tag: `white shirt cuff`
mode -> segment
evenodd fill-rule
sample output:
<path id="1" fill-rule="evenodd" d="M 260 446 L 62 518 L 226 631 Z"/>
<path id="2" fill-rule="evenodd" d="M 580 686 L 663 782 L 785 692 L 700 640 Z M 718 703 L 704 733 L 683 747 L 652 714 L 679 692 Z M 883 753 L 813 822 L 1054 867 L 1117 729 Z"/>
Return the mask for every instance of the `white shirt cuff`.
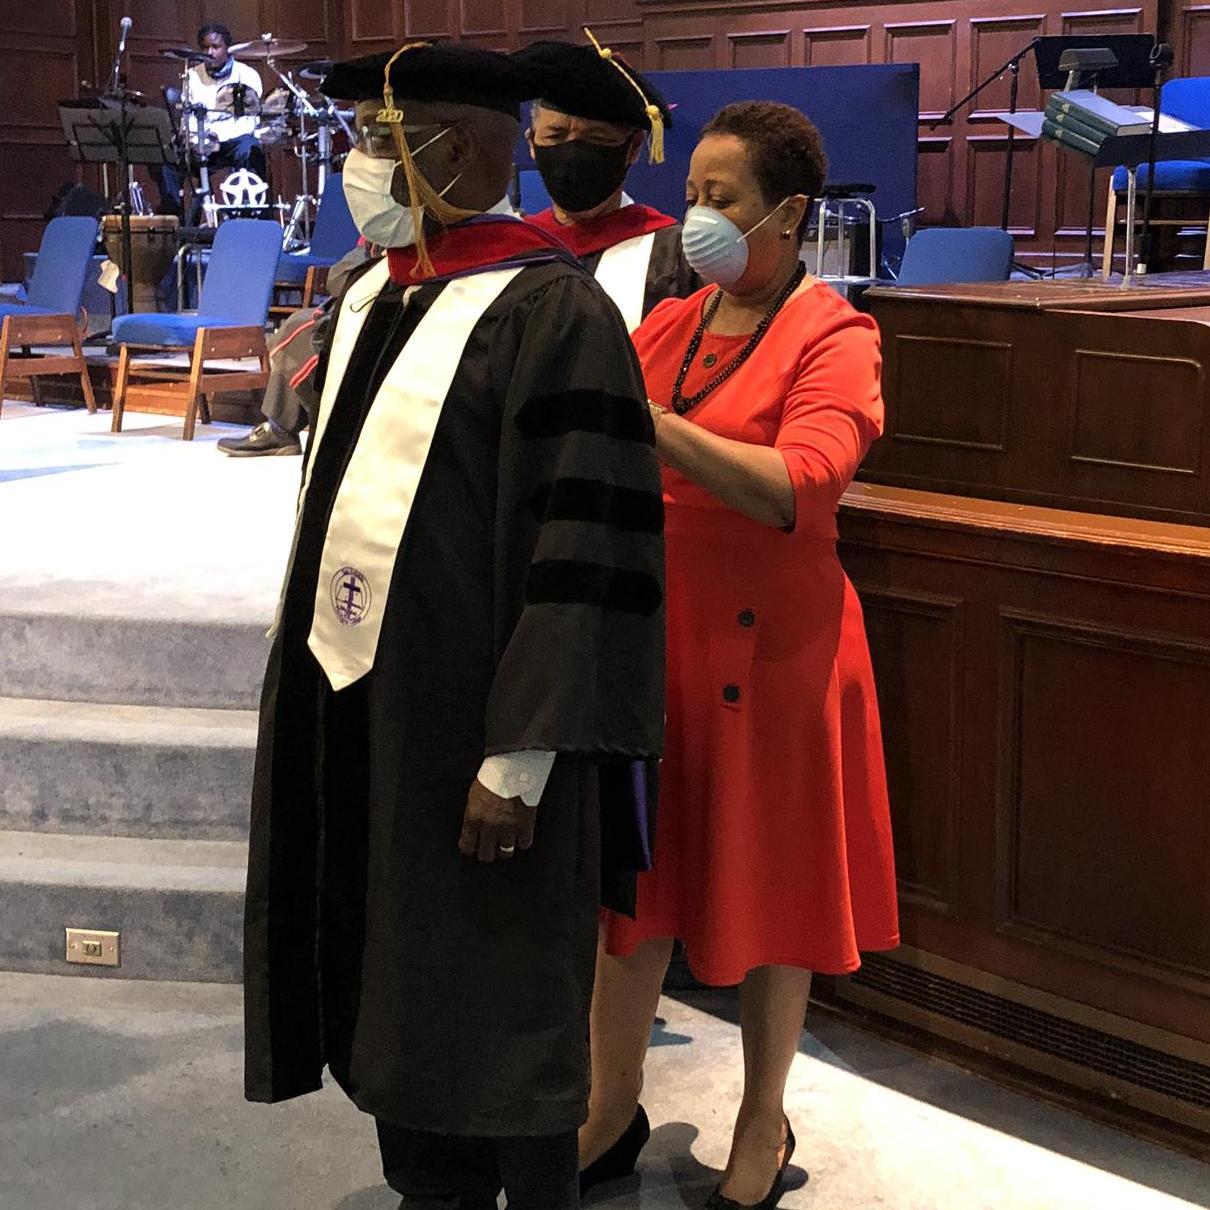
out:
<path id="1" fill-rule="evenodd" d="M 506 799 L 518 797 L 528 806 L 538 806 L 544 791 L 556 756 L 553 752 L 526 750 L 486 757 L 478 774 L 478 781 L 493 794 Z"/>

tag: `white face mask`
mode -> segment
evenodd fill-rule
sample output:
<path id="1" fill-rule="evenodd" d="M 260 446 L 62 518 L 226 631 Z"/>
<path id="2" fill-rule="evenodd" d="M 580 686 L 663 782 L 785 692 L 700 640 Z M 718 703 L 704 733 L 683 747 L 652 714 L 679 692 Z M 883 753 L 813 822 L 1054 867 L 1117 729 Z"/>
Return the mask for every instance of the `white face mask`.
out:
<path id="1" fill-rule="evenodd" d="M 395 171 L 401 161 L 373 157 L 355 147 L 349 152 L 344 165 L 342 177 L 344 191 L 355 225 L 368 242 L 383 248 L 399 248 L 411 246 L 415 242 L 416 234 L 411 206 L 401 204 L 394 198 L 391 189 Z M 444 129 L 412 152 L 414 157 L 449 132 L 453 126 Z M 440 191 L 443 197 L 461 178 L 459 173 Z"/>
<path id="2" fill-rule="evenodd" d="M 691 206 L 686 213 L 681 234 L 682 246 L 687 262 L 703 281 L 728 287 L 733 286 L 741 279 L 747 268 L 749 257 L 748 237 L 766 223 L 787 199 L 783 199 L 782 203 L 747 231 L 742 231 L 728 217 L 709 207 L 698 205 Z"/>

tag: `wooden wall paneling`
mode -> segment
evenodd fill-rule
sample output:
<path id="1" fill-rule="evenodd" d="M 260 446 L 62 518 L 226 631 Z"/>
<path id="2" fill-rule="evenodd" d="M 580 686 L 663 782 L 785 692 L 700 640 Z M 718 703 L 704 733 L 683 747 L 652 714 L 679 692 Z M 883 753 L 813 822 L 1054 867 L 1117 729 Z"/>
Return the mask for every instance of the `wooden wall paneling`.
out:
<path id="1" fill-rule="evenodd" d="M 1192 4 L 1173 5 L 1172 22 L 1168 32 L 1169 37 L 1176 45 L 1177 51 L 1176 74 L 1180 76 L 1197 76 L 1210 74 L 1210 5 Z"/>
<path id="2" fill-rule="evenodd" d="M 268 0 L 262 7 L 263 28 L 260 32 L 271 32 L 277 37 L 288 40 L 300 39 L 310 44 L 307 54 L 310 58 L 338 56 L 343 52 L 344 42 L 342 4 L 341 0 Z M 313 56 L 310 51 L 317 49 L 321 53 Z"/>
<path id="3" fill-rule="evenodd" d="M 582 0 L 518 0 L 516 27 L 518 38 L 530 41 L 543 36 L 548 37 L 566 38 L 577 18 L 582 17 L 583 5 Z"/>
<path id="4" fill-rule="evenodd" d="M 897 874 L 901 897 L 921 911 L 955 916 L 960 908 L 959 872 L 960 868 L 959 828 L 962 799 L 962 702 L 965 659 L 964 602 L 957 597 L 890 590 L 864 585 L 861 595 L 884 732 L 884 743 L 891 800 Z"/>
<path id="5" fill-rule="evenodd" d="M 566 35 L 570 41 L 583 40 L 582 26 L 588 25 L 602 43 L 616 50 L 637 68 L 644 68 L 646 51 L 643 32 L 643 17 L 636 0 L 581 0 L 580 5 L 573 6 Z M 526 35 L 522 30 L 522 41 Z"/>
<path id="6" fill-rule="evenodd" d="M 727 42 L 727 63 L 730 68 L 776 68 L 802 65 L 794 60 L 796 47 L 790 28 L 745 31 L 729 31 L 726 36 Z"/>
<path id="7" fill-rule="evenodd" d="M 86 172 L 70 160 L 58 118 L 57 101 L 78 95 L 82 86 L 96 81 L 98 56 L 91 4 L 86 0 L 44 0 L 37 4 L 11 4 L 0 9 L 0 266 L 5 281 L 21 281 L 24 274 L 24 253 L 37 249 L 44 225 L 43 217 L 54 193 L 64 182 L 85 180 L 95 186 L 99 178 L 94 169 Z"/>
<path id="8" fill-rule="evenodd" d="M 1210 791 L 1193 720 L 1205 716 L 1210 690 L 1210 550 L 1204 545 L 1174 559 L 1161 537 L 1127 521 L 1116 544 L 1078 538 L 1060 515 L 975 500 L 961 501 L 857 484 L 841 503 L 841 555 L 865 606 L 883 718 L 895 823 L 901 831 L 901 922 L 905 943 L 992 974 L 1192 1038 L 1210 1041 L 1210 824 L 1203 808 Z M 940 844 L 937 818 L 919 806 L 920 795 L 944 793 L 956 761 L 961 774 L 954 871 L 920 870 L 919 844 Z M 903 600 L 954 601 L 956 657 L 946 654 L 943 618 L 903 621 Z M 923 679 L 939 699 L 927 741 L 917 729 L 928 716 L 903 704 Z M 955 658 L 961 670 L 957 722 L 941 687 Z M 950 886 L 945 913 L 928 901 L 938 882 Z"/>
<path id="9" fill-rule="evenodd" d="M 1202 367 L 1210 363 L 1210 328 L 1197 320 L 1201 308 L 1128 314 L 1095 308 L 1120 306 L 1116 288 L 1098 303 L 1082 288 L 1073 289 L 1065 311 L 1048 311 L 1012 302 L 1014 288 L 970 287 L 984 305 L 952 301 L 957 288 L 941 289 L 931 298 L 889 290 L 872 291 L 867 300 L 883 335 L 886 435 L 873 446 L 860 472 L 863 478 L 929 490 L 1122 516 L 1142 516 L 1189 526 L 1210 526 L 1210 384 Z M 1209 293 L 1187 297 L 1190 303 L 1210 299 Z"/>
<path id="10" fill-rule="evenodd" d="M 872 63 L 872 26 L 868 24 L 831 26 L 810 26 L 802 28 L 802 52 L 799 61 L 803 66 L 842 66 Z"/>
<path id="11" fill-rule="evenodd" d="M 351 56 L 370 53 L 400 39 L 403 23 L 403 14 L 409 8 L 415 9 L 415 4 L 404 4 L 402 13 L 398 5 L 384 5 L 378 0 L 344 0 L 346 49 Z M 438 0 L 443 8 L 445 0 Z"/>
<path id="12" fill-rule="evenodd" d="M 201 21 L 220 21 L 230 29 L 237 43 L 258 37 L 262 32 L 271 32 L 263 22 L 263 0 L 201 0 Z M 192 45 L 197 26 L 192 29 L 180 31 L 186 43 Z"/>
<path id="13" fill-rule="evenodd" d="M 459 0 L 459 23 L 458 28 L 463 40 L 475 44 L 488 44 L 504 47 L 508 45 L 509 21 L 508 6 L 504 0 Z"/>
<path id="14" fill-rule="evenodd" d="M 402 5 L 397 4 L 390 6 L 397 16 L 391 37 L 393 42 L 400 42 L 405 39 L 448 36 L 462 30 L 462 22 L 467 18 L 460 0 L 403 0 Z"/>
<path id="15" fill-rule="evenodd" d="M 960 216 L 954 206 L 953 178 L 954 168 L 953 139 L 948 135 L 925 135 L 918 140 L 918 162 L 917 204 L 925 209 L 918 219 L 921 225 L 953 225 L 959 222 Z"/>
<path id="16" fill-rule="evenodd" d="M 918 62 L 920 66 L 920 117 L 923 122 L 940 117 L 958 98 L 956 84 L 961 75 L 965 55 L 959 45 L 957 21 L 951 20 L 886 23 L 886 62 Z"/>
<path id="17" fill-rule="evenodd" d="M 702 70 L 716 67 L 716 42 L 713 36 L 692 37 L 659 37 L 648 43 L 646 54 L 648 66 L 656 70 Z"/>
<path id="18" fill-rule="evenodd" d="M 1210 798 L 1210 774 L 1188 722 L 1210 709 L 1210 644 L 1186 635 L 1167 635 L 1071 618 L 1003 609 L 1003 729 L 1001 749 L 1001 841 L 998 876 L 1004 923 L 1103 950 L 1107 963 L 1143 961 L 1210 977 L 1210 926 L 1204 906 L 1210 901 L 1210 815 L 1202 808 Z"/>
<path id="19" fill-rule="evenodd" d="M 966 140 L 966 214 L 971 225 L 999 226 L 1003 216 L 1003 191 L 1007 168 L 1007 129 L 997 122 L 1000 133 L 972 134 Z M 1042 228 L 1043 201 L 1050 200 L 1039 170 L 1041 148 L 1038 141 L 1018 135 L 1014 140 L 1012 188 L 1009 201 L 1009 227 L 1016 239 L 1033 240 Z"/>
<path id="20" fill-rule="evenodd" d="M 639 0 L 582 0 L 582 21 L 592 26 L 595 33 L 598 26 L 606 27 L 610 25 L 628 24 L 640 27 L 644 18 Z"/>
<path id="21" fill-rule="evenodd" d="M 967 152 L 966 188 L 963 211 L 975 225 L 999 226 L 1003 213 L 1003 185 L 1007 168 L 1008 128 L 999 118 L 1010 107 L 1011 73 L 1005 73 L 986 88 L 965 115 Z M 968 79 L 963 83 L 964 92 L 972 88 L 1044 30 L 1045 16 L 1038 13 L 971 18 L 969 25 L 970 54 Z M 1017 133 L 1013 140 L 1013 177 L 1008 223 L 1016 239 L 1035 240 L 1052 208 L 1048 204 L 1052 193 L 1040 170 L 1041 143 Z M 1018 80 L 1018 110 L 1038 109 L 1044 102 L 1031 56 L 1022 62 Z"/>

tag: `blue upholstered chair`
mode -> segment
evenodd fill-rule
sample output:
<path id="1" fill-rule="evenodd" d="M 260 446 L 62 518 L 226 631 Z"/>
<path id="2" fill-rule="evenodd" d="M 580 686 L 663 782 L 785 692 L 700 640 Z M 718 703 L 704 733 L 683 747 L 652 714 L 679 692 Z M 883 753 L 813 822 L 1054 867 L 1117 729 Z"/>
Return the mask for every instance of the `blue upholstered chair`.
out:
<path id="1" fill-rule="evenodd" d="M 78 373 L 89 413 L 97 409 L 81 346 L 78 318 L 88 268 L 97 242 L 99 225 L 95 217 L 65 216 L 53 219 L 46 228 L 40 246 L 36 266 L 24 300 L 0 303 L 0 408 L 7 381 L 22 378 L 34 379 L 43 374 Z M 71 347 L 71 354 L 10 356 L 11 348 L 29 350 L 33 346 Z"/>
<path id="2" fill-rule="evenodd" d="M 138 313 L 120 317 L 113 325 L 113 339 L 121 346 L 114 395 L 112 432 L 120 432 L 131 375 L 153 377 L 174 384 L 157 392 L 180 396 L 184 403 L 184 440 L 192 440 L 200 405 L 203 423 L 211 423 L 207 395 L 225 391 L 264 388 L 268 381 L 269 359 L 265 336 L 265 325 L 281 247 L 281 229 L 274 221 L 232 218 L 217 229 L 197 313 Z M 132 349 L 191 350 L 188 369 L 134 362 L 131 356 Z M 257 356 L 260 366 L 258 371 L 205 370 L 208 359 L 240 359 Z"/>
<path id="3" fill-rule="evenodd" d="M 973 228 L 931 228 L 920 230 L 907 243 L 897 280 L 898 285 L 919 285 L 1009 280 L 1014 250 L 1012 236 L 999 228 L 977 227 Z"/>
<path id="4" fill-rule="evenodd" d="M 1170 160 L 1156 162 L 1155 195 L 1157 199 L 1204 199 L 1210 205 L 1210 160 Z M 1162 111 L 1197 128 L 1210 128 L 1210 76 L 1172 79 L 1164 86 L 1161 103 Z M 1110 182 L 1103 253 L 1103 273 L 1107 277 L 1112 270 L 1114 244 L 1118 219 L 1118 210 L 1126 194 L 1128 180 L 1126 168 L 1120 167 L 1114 171 Z M 1138 189 L 1145 189 L 1148 179 L 1148 168 L 1145 163 L 1138 171 Z M 1210 269 L 1210 239 L 1208 237 L 1203 259 L 1203 269 Z"/>
<path id="5" fill-rule="evenodd" d="M 278 265 L 276 287 L 277 291 L 288 290 L 301 293 L 301 307 L 310 306 L 320 288 L 324 273 L 357 245 L 359 233 L 353 220 L 344 194 L 342 175 L 335 172 L 329 176 L 317 209 L 311 242 L 306 252 L 282 253 Z M 275 313 L 295 309 L 274 307 L 270 309 Z"/>

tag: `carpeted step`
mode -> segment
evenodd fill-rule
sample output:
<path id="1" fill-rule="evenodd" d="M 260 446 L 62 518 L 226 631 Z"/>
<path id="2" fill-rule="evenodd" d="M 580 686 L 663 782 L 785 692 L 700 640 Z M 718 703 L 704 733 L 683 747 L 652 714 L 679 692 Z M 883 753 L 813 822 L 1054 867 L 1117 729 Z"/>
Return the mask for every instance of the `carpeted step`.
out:
<path id="1" fill-rule="evenodd" d="M 256 709 L 268 650 L 265 623 L 212 620 L 182 621 L 151 617 L 104 617 L 5 610 L 0 613 L 0 697 L 231 709 Z"/>
<path id="2" fill-rule="evenodd" d="M 256 712 L 0 698 L 0 829 L 171 839 L 241 840 L 246 839 L 257 722 Z"/>
<path id="3" fill-rule="evenodd" d="M 238 982 L 241 977 L 242 921 L 247 847 L 237 842 L 70 836 L 8 831 L 0 835 L 0 969 L 45 973 L 206 982 Z M 114 968 L 66 963 L 64 929 L 68 926 L 121 932 L 121 967 Z"/>

